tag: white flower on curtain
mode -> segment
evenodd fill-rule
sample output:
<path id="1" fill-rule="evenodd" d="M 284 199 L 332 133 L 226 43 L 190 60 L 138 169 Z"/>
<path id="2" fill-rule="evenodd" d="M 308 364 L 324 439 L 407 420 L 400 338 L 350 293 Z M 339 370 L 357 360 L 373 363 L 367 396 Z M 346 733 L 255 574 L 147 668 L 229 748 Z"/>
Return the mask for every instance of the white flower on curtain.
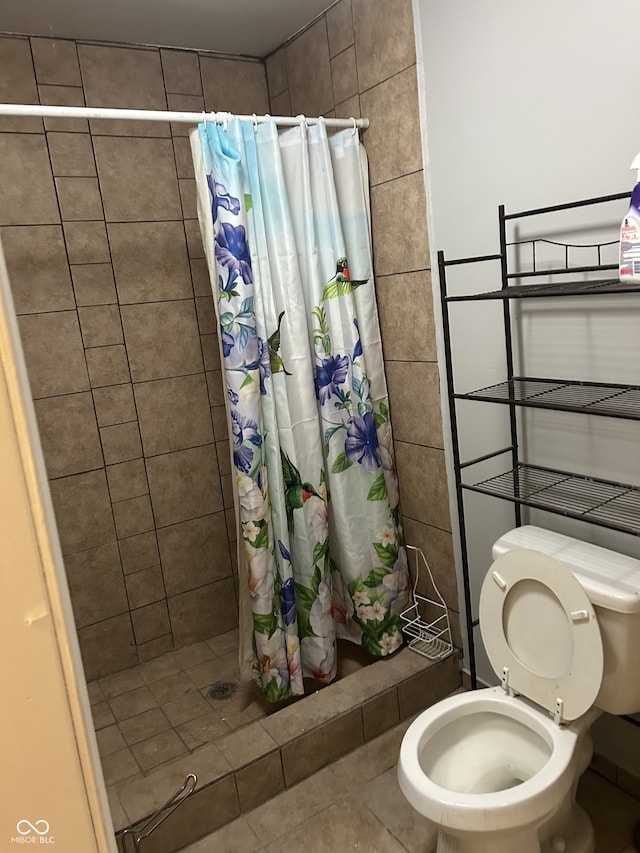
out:
<path id="1" fill-rule="evenodd" d="M 209 205 L 198 204 L 203 234 L 212 233 L 214 245 L 206 246 L 220 329 L 241 535 L 244 544 L 253 623 L 254 673 L 268 699 L 275 700 L 303 692 L 302 674 L 329 682 L 336 674 L 336 637 L 361 644 L 375 655 L 391 654 L 402 642 L 399 614 L 408 602 L 409 589 L 406 557 L 402 543 L 401 519 L 370 257 L 366 199 L 359 139 L 350 131 L 328 138 L 323 124 L 279 133 L 272 121 L 259 125 L 233 120 L 226 131 L 215 125 L 199 126 L 204 168 L 196 171 L 201 201 L 206 177 Z"/>

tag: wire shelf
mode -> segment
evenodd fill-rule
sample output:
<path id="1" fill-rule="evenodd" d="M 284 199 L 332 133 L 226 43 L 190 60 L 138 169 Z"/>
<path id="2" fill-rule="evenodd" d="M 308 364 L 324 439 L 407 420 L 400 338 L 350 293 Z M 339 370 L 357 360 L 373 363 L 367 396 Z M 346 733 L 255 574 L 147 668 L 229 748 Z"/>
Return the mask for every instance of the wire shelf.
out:
<path id="1" fill-rule="evenodd" d="M 559 297 L 566 296 L 622 293 L 640 291 L 640 285 L 623 283 L 616 279 L 603 280 L 599 279 L 588 281 L 572 281 L 540 284 L 512 285 L 499 290 L 469 295 L 446 296 L 446 302 L 497 300 L 520 298 Z"/>
<path id="2" fill-rule="evenodd" d="M 521 463 L 509 471 L 473 484 L 461 484 L 463 488 L 574 518 L 619 531 L 640 535 L 640 488 L 599 479 L 586 477 L 568 472 Z"/>
<path id="3" fill-rule="evenodd" d="M 489 402 L 512 403 L 523 406 L 575 412 L 583 412 L 604 416 L 628 419 L 640 419 L 640 387 L 608 383 L 581 382 L 577 381 L 516 377 L 512 380 L 500 383 L 464 394 L 455 394 L 456 399 L 470 399 Z"/>
<path id="4" fill-rule="evenodd" d="M 445 602 L 438 590 L 426 558 L 421 549 L 407 544 L 406 550 L 415 554 L 415 580 L 413 588 L 413 603 L 400 614 L 402 633 L 411 638 L 408 647 L 430 660 L 442 660 L 453 652 L 453 645 L 448 610 Z M 427 571 L 434 597 L 430 598 L 417 593 L 420 560 Z"/>

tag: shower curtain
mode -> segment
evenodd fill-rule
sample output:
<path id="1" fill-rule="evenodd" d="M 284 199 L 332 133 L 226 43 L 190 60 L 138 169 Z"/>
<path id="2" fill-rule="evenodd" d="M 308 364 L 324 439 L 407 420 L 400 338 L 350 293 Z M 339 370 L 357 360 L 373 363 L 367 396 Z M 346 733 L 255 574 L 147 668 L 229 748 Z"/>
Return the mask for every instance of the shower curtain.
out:
<path id="1" fill-rule="evenodd" d="M 336 638 L 347 638 L 379 656 L 393 652 L 402 642 L 399 613 L 407 606 L 410 591 L 406 555 L 402 542 L 401 517 L 371 260 L 366 157 L 356 131 L 350 129 L 328 136 L 323 122 L 279 132 L 275 123 L 232 120 L 226 128 L 207 122 L 190 134 L 198 194 L 198 213 L 216 305 L 232 452 L 239 548 L 241 666 L 244 678 L 251 672 L 271 702 L 303 693 L 303 675 L 329 682 L 336 674 Z"/>

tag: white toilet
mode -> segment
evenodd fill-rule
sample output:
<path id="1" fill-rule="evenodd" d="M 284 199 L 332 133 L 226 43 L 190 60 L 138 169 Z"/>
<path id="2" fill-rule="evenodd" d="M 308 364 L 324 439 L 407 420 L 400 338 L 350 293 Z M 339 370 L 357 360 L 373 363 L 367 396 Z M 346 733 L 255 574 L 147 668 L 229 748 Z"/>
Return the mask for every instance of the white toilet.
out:
<path id="1" fill-rule="evenodd" d="M 399 786 L 412 806 L 434 824 L 437 835 L 437 853 L 593 853 L 596 844 L 590 820 L 574 801 L 578 779 L 588 766 L 593 749 L 588 729 L 603 710 L 615 715 L 640 712 L 640 561 L 596 546 L 532 526 L 524 526 L 508 532 L 493 545 L 493 562 L 483 583 L 480 599 L 480 625 L 487 655 L 503 686 L 454 695 L 425 710 L 408 728 L 402 743 L 398 767 Z"/>

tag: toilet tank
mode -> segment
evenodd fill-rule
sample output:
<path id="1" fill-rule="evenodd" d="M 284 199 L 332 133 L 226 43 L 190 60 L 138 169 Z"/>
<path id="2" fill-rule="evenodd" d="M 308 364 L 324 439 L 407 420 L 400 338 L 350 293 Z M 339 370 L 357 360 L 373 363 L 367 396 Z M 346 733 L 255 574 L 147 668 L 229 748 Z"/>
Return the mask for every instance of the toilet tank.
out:
<path id="1" fill-rule="evenodd" d="M 603 642 L 604 662 L 603 680 L 594 706 L 614 715 L 640 713 L 640 560 L 560 534 L 530 525 L 526 525 L 507 532 L 496 541 L 492 551 L 494 559 L 513 549 L 525 548 L 539 551 L 556 559 L 567 566 L 584 588 L 595 609 Z"/>

